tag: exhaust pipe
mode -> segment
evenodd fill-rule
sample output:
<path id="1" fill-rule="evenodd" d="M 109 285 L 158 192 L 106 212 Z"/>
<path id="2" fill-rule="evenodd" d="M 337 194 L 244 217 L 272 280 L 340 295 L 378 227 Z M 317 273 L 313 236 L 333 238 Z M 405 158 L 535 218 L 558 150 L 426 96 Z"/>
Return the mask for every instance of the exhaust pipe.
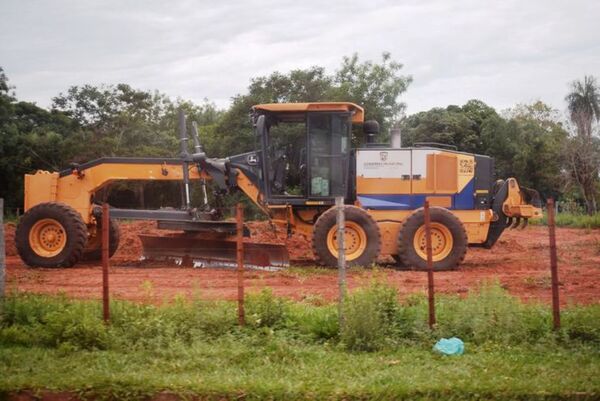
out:
<path id="1" fill-rule="evenodd" d="M 401 142 L 401 132 L 400 128 L 395 127 L 397 128 L 392 128 L 390 131 L 390 142 L 391 148 L 398 149 L 402 147 Z"/>

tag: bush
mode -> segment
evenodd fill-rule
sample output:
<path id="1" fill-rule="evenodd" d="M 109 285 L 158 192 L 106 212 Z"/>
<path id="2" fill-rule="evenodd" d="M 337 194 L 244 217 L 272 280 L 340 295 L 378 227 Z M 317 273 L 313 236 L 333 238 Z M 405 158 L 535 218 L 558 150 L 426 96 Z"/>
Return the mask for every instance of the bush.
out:
<path id="1" fill-rule="evenodd" d="M 552 331 L 551 308 L 547 305 L 525 304 L 511 296 L 496 283 L 485 285 L 478 291 L 473 291 L 464 299 L 454 296 L 440 295 L 436 297 L 437 327 L 432 332 L 427 325 L 428 304 L 424 295 L 414 294 L 399 303 L 396 289 L 386 284 L 375 282 L 369 286 L 355 291 L 347 297 L 344 309 L 345 323 L 340 331 L 338 324 L 337 304 L 315 306 L 305 303 L 295 303 L 278 298 L 268 289 L 248 297 L 246 305 L 248 327 L 242 331 L 238 329 L 236 304 L 232 302 L 194 301 L 178 298 L 171 303 L 160 306 L 114 301 L 111 305 L 111 324 L 105 325 L 101 318 L 101 304 L 97 301 L 83 301 L 37 295 L 9 295 L 0 306 L 0 344 L 70 349 L 111 349 L 115 350 L 146 349 L 156 350 L 187 349 L 196 342 L 214 341 L 232 334 L 239 341 L 257 341 L 263 345 L 278 341 L 283 344 L 291 340 L 310 343 L 336 342 L 349 350 L 362 351 L 374 351 L 406 345 L 418 345 L 429 349 L 438 338 L 457 336 L 469 343 L 477 344 L 496 343 L 508 345 L 535 344 L 541 341 L 568 344 L 600 344 L 600 305 L 584 306 L 571 306 L 562 310 L 562 329 L 558 334 Z"/>
<path id="2" fill-rule="evenodd" d="M 441 337 L 448 337 L 457 336 L 466 341 L 471 341 L 479 344 L 491 341 L 500 343 L 515 344 L 526 342 L 536 342 L 548 333 L 551 326 L 551 316 L 549 308 L 538 305 L 525 305 L 516 298 L 511 296 L 496 283 L 484 285 L 479 291 L 473 291 L 464 299 L 453 297 L 444 297 L 436 304 L 437 318 L 437 328 L 436 333 Z"/>
<path id="3" fill-rule="evenodd" d="M 290 307 L 286 325 L 288 330 L 296 330 L 301 334 L 309 337 L 310 339 L 318 341 L 326 341 L 336 339 L 339 334 L 339 323 L 337 305 L 329 305 L 318 307 L 312 307 L 305 304 L 297 304 Z"/>
<path id="4" fill-rule="evenodd" d="M 69 301 L 62 297 L 55 298 L 51 303 L 46 297 L 31 295 L 19 296 L 10 296 L 7 301 L 3 303 L 3 311 L 1 323 L 0 342 L 10 342 L 25 345 L 32 345 L 53 347 L 65 344 L 73 348 L 90 349 L 106 349 L 110 343 L 110 333 L 99 317 L 100 311 L 97 302 Z"/>
<path id="5" fill-rule="evenodd" d="M 275 297 L 270 288 L 265 288 L 260 293 L 248 295 L 246 299 L 246 320 L 248 324 L 257 327 L 274 327 L 282 323 L 287 309 L 286 302 L 281 298 Z"/>
<path id="6" fill-rule="evenodd" d="M 344 307 L 344 320 L 340 335 L 341 340 L 346 347 L 351 350 L 370 351 L 380 349 L 391 340 L 399 307 L 397 290 L 387 285 L 379 283 L 375 283 L 370 286 L 356 291 L 348 297 Z"/>
<path id="7" fill-rule="evenodd" d="M 593 215 L 589 215 L 581 213 L 560 212 L 556 214 L 555 222 L 558 227 L 585 228 L 589 229 L 596 228 L 600 228 L 600 212 Z M 536 220 L 533 219 L 529 222 L 535 225 L 547 225 L 547 214 L 545 211 L 542 219 Z"/>
<path id="8" fill-rule="evenodd" d="M 581 342 L 587 342 L 600 345 L 600 304 L 585 306 L 571 306 L 565 309 L 561 314 L 561 325 L 569 340 Z"/>

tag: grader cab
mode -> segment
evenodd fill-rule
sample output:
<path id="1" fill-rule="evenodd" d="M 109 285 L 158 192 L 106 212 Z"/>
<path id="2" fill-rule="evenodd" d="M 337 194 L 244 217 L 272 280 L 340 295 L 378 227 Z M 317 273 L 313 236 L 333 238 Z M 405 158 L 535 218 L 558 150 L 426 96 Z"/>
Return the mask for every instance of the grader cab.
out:
<path id="1" fill-rule="evenodd" d="M 181 233 L 158 236 L 141 235 L 145 258 L 173 258 L 202 265 L 229 264 L 233 258 L 235 225 L 206 205 L 200 208 L 192 206 L 190 183 L 212 181 L 217 198 L 239 189 L 274 223 L 289 233 L 299 232 L 311 238 L 313 251 L 318 261 L 325 265 L 335 265 L 338 251 L 334 204 L 336 196 L 345 198 L 346 223 L 344 252 L 349 265 L 368 266 L 382 256 L 391 255 L 400 265 L 425 268 L 423 204 L 427 199 L 431 206 L 433 258 L 435 269 L 454 269 L 461 263 L 468 245 L 492 247 L 505 228 L 525 224 L 529 218 L 541 217 L 539 196 L 536 191 L 520 187 L 515 179 L 495 180 L 493 161 L 490 157 L 460 152 L 442 145 L 424 145 L 408 148 L 372 143 L 378 132 L 378 123 L 364 120 L 364 111 L 360 106 L 346 102 L 263 104 L 252 107 L 251 117 L 260 148 L 250 152 L 219 159 L 208 157 L 202 149 L 194 123 L 191 127 L 193 151 L 188 148 L 188 126 L 184 114 L 180 115 L 181 154 L 176 158 L 102 158 L 58 172 L 39 171 L 25 177 L 25 214 L 17 227 L 16 240 L 20 256 L 30 266 L 71 266 L 83 259 L 99 259 L 101 210 L 95 195 L 112 182 L 120 180 L 166 180 L 182 182 L 184 205 L 178 210 L 167 208 L 155 210 L 111 209 L 110 218 L 156 220 L 158 228 L 176 230 Z M 262 266 L 287 266 L 290 260 L 283 245 L 253 244 L 248 247 L 246 263 Z M 365 147 L 352 149 L 353 125 L 362 125 L 367 139 Z M 118 245 L 118 226 L 111 222 L 111 255 Z"/>

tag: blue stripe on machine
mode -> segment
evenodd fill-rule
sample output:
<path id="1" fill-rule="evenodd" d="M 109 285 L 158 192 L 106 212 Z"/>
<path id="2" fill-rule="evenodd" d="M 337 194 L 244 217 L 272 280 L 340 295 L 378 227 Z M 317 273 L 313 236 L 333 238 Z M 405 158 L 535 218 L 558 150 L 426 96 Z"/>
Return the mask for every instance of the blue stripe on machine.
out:
<path id="1" fill-rule="evenodd" d="M 437 195 L 417 194 L 358 194 L 357 197 L 363 208 L 377 210 L 412 210 L 423 206 L 425 201 L 426 197 L 433 197 Z M 474 182 L 472 179 L 463 189 L 461 192 L 452 196 L 452 206 L 448 209 L 469 210 L 473 210 L 475 201 L 474 196 Z M 437 194 L 440 196 L 448 196 L 452 194 Z"/>
<path id="2" fill-rule="evenodd" d="M 402 195 L 394 194 L 384 194 L 374 195 L 370 194 L 368 195 L 358 195 L 357 197 L 363 208 L 379 210 L 412 210 L 417 208 L 423 206 L 426 195 L 412 195 L 406 194 Z"/>
<path id="3" fill-rule="evenodd" d="M 474 179 L 472 179 L 463 189 L 460 193 L 454 195 L 453 203 L 454 209 L 463 210 L 470 210 L 474 209 L 475 204 L 475 200 L 474 193 L 475 193 L 474 186 Z"/>

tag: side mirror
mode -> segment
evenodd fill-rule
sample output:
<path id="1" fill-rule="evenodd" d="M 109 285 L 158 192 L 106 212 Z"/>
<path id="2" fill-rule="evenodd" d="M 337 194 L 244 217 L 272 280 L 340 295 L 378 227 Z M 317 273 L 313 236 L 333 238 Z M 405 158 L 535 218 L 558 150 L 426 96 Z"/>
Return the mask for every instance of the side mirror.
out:
<path id="1" fill-rule="evenodd" d="M 266 137 L 267 126 L 266 125 L 266 118 L 264 115 L 260 115 L 255 121 L 255 132 L 256 136 L 261 137 Z"/>

